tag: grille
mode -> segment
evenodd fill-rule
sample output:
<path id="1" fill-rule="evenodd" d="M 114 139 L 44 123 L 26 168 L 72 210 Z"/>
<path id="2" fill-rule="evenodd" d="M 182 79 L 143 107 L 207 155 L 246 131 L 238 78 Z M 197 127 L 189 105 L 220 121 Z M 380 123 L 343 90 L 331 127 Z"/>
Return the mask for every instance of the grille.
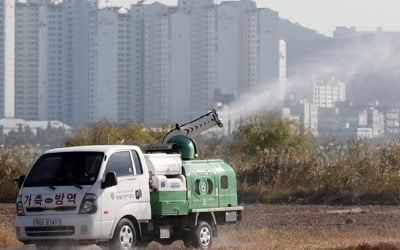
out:
<path id="1" fill-rule="evenodd" d="M 66 236 L 73 235 L 75 232 L 75 227 L 73 226 L 53 226 L 49 227 L 26 227 L 25 230 L 27 235 L 30 236 L 34 237 L 47 236 Z"/>

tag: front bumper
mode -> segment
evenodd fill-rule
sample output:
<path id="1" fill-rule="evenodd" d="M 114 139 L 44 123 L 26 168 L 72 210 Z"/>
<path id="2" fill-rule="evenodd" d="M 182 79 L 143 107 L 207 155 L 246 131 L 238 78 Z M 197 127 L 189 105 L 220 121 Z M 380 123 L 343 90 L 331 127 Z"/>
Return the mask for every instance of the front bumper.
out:
<path id="1" fill-rule="evenodd" d="M 19 241 L 24 242 L 63 240 L 86 241 L 93 241 L 102 240 L 101 229 L 101 222 L 97 220 L 94 215 L 82 214 L 62 214 L 64 215 L 59 215 L 17 216 L 15 224 L 16 226 L 16 236 Z M 44 226 L 34 226 L 34 221 L 39 219 L 44 220 L 48 219 L 52 220 L 57 219 L 61 221 L 58 225 Z"/>

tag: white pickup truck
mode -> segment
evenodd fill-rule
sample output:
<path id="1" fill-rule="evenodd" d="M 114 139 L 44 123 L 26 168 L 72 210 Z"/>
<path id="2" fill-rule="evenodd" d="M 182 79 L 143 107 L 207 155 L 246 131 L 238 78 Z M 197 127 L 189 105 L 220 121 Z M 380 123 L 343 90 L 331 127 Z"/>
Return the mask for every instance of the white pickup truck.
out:
<path id="1" fill-rule="evenodd" d="M 140 148 L 133 146 L 90 146 L 63 148 L 51 150 L 42 155 L 35 164 L 25 180 L 17 198 L 16 238 L 25 243 L 36 243 L 40 246 L 49 243 L 48 239 L 65 239 L 82 240 L 95 242 L 112 239 L 114 231 L 120 226 L 121 235 L 115 234 L 113 240 L 117 247 L 121 236 L 123 237 L 122 241 L 136 241 L 134 233 L 135 228 L 129 227 L 131 231 L 124 234 L 127 220 L 122 220 L 121 224 L 116 223 L 128 214 L 136 216 L 130 221 L 138 224 L 151 220 L 149 177 L 145 160 Z M 97 176 L 104 176 L 104 178 L 97 178 Z M 106 171 L 112 174 L 105 175 Z"/>

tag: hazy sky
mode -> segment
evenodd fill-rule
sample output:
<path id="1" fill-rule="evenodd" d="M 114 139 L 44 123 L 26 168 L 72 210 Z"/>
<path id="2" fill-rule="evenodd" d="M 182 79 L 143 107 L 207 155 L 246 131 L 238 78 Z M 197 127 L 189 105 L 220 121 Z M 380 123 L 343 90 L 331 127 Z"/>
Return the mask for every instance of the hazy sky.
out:
<path id="1" fill-rule="evenodd" d="M 281 17 L 289 19 L 294 22 L 298 22 L 303 25 L 317 30 L 322 33 L 331 36 L 335 26 L 356 26 L 358 30 L 373 30 L 380 26 L 387 30 L 400 30 L 400 0 L 256 0 L 258 7 L 267 7 L 278 11 Z M 109 0 L 110 4 L 132 3 L 136 3 L 138 0 Z M 176 5 L 177 0 L 159 0 L 157 1 L 168 5 Z M 155 2 L 154 0 L 146 0 L 145 3 L 150 3 Z"/>

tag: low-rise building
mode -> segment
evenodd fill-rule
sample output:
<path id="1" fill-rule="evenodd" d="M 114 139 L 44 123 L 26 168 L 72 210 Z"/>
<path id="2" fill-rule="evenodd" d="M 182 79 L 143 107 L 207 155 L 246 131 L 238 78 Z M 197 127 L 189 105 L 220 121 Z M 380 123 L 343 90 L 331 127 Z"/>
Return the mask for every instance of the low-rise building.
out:
<path id="1" fill-rule="evenodd" d="M 346 92 L 345 83 L 337 80 L 335 78 L 331 78 L 329 81 L 325 81 L 321 80 L 318 82 L 314 79 L 313 88 L 313 103 L 319 107 L 326 108 L 333 108 L 336 102 L 344 102 L 346 99 Z"/>
<path id="2" fill-rule="evenodd" d="M 318 110 L 317 106 L 311 103 L 304 99 L 297 102 L 286 101 L 283 105 L 281 111 L 281 115 L 283 119 L 295 120 L 299 122 L 304 125 L 304 128 L 309 130 L 314 136 L 318 136 Z"/>

